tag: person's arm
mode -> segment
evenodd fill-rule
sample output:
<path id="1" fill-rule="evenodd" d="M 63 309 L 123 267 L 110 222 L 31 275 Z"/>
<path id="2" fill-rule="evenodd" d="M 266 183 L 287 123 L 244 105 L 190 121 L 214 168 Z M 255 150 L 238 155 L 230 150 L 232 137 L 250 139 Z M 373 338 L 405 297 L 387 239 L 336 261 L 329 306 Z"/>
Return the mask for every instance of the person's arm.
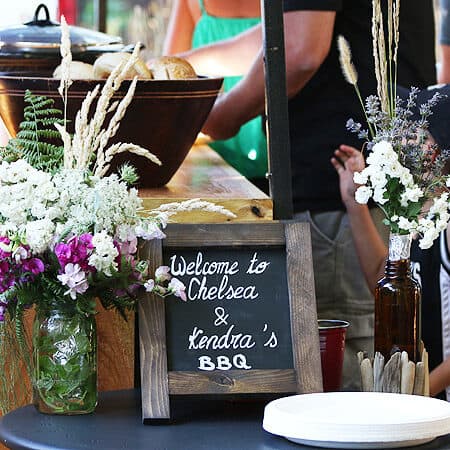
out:
<path id="1" fill-rule="evenodd" d="M 434 396 L 438 394 L 442 391 L 448 386 L 450 386 L 450 358 L 447 358 L 440 364 L 430 372 L 430 395 Z"/>
<path id="2" fill-rule="evenodd" d="M 286 63 L 286 80 L 288 97 L 292 97 L 301 90 L 319 68 L 328 54 L 331 45 L 335 16 L 335 11 L 292 11 L 284 14 L 285 47 Z M 243 123 L 264 112 L 265 97 L 264 92 L 265 85 L 263 63 L 263 52 L 260 44 L 259 50 L 248 73 L 233 89 L 218 98 L 204 126 L 202 131 L 215 139 L 225 139 L 234 135 Z M 255 29 L 251 30 L 242 37 L 254 37 L 255 30 L 260 30 L 260 25 Z M 240 41 L 236 37 L 236 42 Z"/>
<path id="3" fill-rule="evenodd" d="M 195 21 L 192 15 L 187 0 L 174 0 L 172 7 L 165 39 L 163 47 L 163 55 L 172 55 L 187 51 L 192 48 L 192 38 L 195 25 Z"/>
<path id="4" fill-rule="evenodd" d="M 232 38 L 226 39 L 185 52 L 177 55 L 188 60 L 198 74 L 206 75 L 225 76 L 241 76 L 248 72 L 252 64 L 262 45 L 261 24 L 254 26 Z"/>
<path id="5" fill-rule="evenodd" d="M 339 176 L 340 189 L 342 200 L 346 207 L 349 217 L 352 234 L 353 239 L 357 253 L 366 281 L 370 289 L 374 290 L 378 280 L 383 276 L 385 263 L 388 251 L 376 228 L 366 204 L 360 204 L 355 201 L 355 192 L 357 187 L 353 180 L 353 176 L 354 172 L 363 170 L 365 166 L 363 156 L 357 149 L 342 144 L 339 149 L 335 151 L 335 156 L 331 161 Z"/>

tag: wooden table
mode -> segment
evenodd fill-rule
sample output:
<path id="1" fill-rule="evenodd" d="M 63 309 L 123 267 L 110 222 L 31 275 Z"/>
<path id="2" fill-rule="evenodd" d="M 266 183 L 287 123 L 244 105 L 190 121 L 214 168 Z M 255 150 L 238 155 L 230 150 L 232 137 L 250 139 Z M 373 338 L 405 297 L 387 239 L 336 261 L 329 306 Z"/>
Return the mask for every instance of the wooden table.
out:
<path id="1" fill-rule="evenodd" d="M 229 165 L 208 146 L 195 146 L 190 151 L 185 161 L 169 183 L 164 187 L 140 190 L 140 195 L 143 199 L 145 209 L 152 209 L 169 202 L 199 198 L 223 206 L 237 215 L 233 220 L 223 215 L 195 211 L 179 214 L 171 220 L 180 223 L 196 223 L 223 222 L 229 220 L 244 222 L 266 220 L 272 220 L 272 200 Z M 97 318 L 99 351 L 99 391 L 130 388 L 134 386 L 134 315 L 131 313 L 127 323 L 115 311 L 104 311 L 99 306 L 99 313 Z"/>
<path id="2" fill-rule="evenodd" d="M 148 209 L 155 208 L 165 203 L 196 198 L 209 201 L 225 207 L 237 215 L 234 221 L 272 220 L 272 200 L 229 165 L 215 152 L 207 145 L 193 147 L 184 162 L 174 176 L 166 186 L 149 189 L 140 189 L 140 195 L 144 201 L 144 206 Z M 195 211 L 174 217 L 176 222 L 206 223 L 211 222 L 222 222 L 228 219 L 221 215 Z"/>

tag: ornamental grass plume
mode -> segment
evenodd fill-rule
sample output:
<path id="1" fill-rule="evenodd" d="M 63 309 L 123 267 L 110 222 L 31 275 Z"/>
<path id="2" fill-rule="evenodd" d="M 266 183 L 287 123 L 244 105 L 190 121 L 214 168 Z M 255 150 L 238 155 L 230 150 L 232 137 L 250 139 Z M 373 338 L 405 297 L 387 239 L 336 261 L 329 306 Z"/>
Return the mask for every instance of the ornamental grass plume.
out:
<path id="1" fill-rule="evenodd" d="M 367 130 L 351 119 L 347 123 L 347 128 L 366 141 L 369 153 L 367 157 L 367 168 L 353 176 L 356 183 L 360 185 L 355 194 L 356 202 L 365 203 L 372 198 L 385 214 L 385 222 L 393 233 L 405 234 L 418 233 L 421 237 L 419 244 L 421 248 L 425 249 L 430 247 L 441 231 L 445 229 L 450 218 L 449 211 L 449 196 L 450 178 L 442 172 L 445 164 L 450 156 L 450 150 L 440 149 L 436 144 L 429 142 L 428 121 L 433 108 L 442 97 L 438 92 L 423 105 L 416 106 L 418 89 L 412 87 L 407 100 L 401 100 L 396 93 L 398 48 L 399 44 L 399 24 L 400 0 L 387 0 L 387 27 L 384 26 L 381 4 L 381 0 L 372 0 L 372 32 L 374 65 L 377 84 L 377 95 L 368 96 L 363 107 L 368 126 Z M 362 102 L 348 44 L 343 37 L 338 37 L 341 63 L 345 79 L 354 86 L 361 103 Z"/>

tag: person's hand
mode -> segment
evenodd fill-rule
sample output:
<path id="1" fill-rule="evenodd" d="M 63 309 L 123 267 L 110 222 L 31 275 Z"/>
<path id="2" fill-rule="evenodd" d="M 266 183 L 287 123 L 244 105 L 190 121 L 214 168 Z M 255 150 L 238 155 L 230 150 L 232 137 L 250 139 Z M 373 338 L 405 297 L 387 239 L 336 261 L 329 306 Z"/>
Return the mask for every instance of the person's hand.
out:
<path id="1" fill-rule="evenodd" d="M 335 156 L 330 160 L 339 175 L 339 180 L 341 196 L 343 202 L 346 206 L 348 208 L 357 204 L 355 200 L 355 192 L 358 186 L 353 179 L 354 172 L 359 172 L 363 170 L 365 166 L 364 158 L 363 158 L 362 153 L 353 147 L 345 145 L 341 145 L 335 152 Z"/>

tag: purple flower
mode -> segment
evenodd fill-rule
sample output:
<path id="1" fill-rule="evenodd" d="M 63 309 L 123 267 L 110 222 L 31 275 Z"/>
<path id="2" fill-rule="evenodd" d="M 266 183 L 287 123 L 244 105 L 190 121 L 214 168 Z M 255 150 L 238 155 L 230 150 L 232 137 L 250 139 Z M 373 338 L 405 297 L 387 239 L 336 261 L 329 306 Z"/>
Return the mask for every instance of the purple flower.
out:
<path id="1" fill-rule="evenodd" d="M 88 263 L 89 256 L 93 248 L 92 239 L 92 234 L 86 233 L 79 236 L 74 236 L 66 243 L 59 243 L 56 245 L 54 250 L 60 264 L 62 270 L 64 270 L 67 264 L 77 264 L 85 271 L 91 271 L 95 270 Z"/>
<path id="2" fill-rule="evenodd" d="M 58 243 L 55 247 L 54 251 L 60 265 L 63 269 L 68 262 L 70 262 L 71 255 L 71 251 L 70 246 L 64 243 Z"/>
<path id="3" fill-rule="evenodd" d="M 10 264 L 5 260 L 0 260 L 0 276 L 4 276 L 9 274 L 10 268 Z"/>
<path id="4" fill-rule="evenodd" d="M 44 263 L 38 258 L 33 258 L 23 261 L 22 267 L 24 271 L 29 272 L 30 272 L 34 275 L 38 275 L 40 273 L 44 272 L 45 266 L 44 268 Z"/>

